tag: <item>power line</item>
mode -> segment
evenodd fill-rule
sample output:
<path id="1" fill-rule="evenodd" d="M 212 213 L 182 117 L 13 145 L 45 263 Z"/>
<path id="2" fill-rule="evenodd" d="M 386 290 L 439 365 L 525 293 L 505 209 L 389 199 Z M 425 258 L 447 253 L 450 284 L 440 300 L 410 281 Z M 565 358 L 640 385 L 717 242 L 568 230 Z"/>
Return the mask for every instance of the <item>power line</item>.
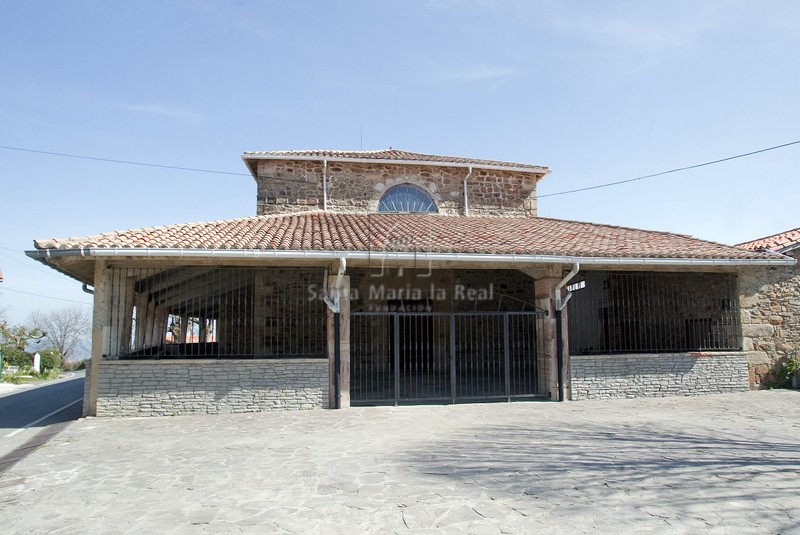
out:
<path id="1" fill-rule="evenodd" d="M 241 176 L 250 176 L 250 173 L 241 173 L 207 169 L 186 167 L 151 163 L 125 160 L 121 160 L 91 156 L 70 154 L 32 149 L 0 145 L 0 149 L 55 156 L 104 162 L 121 164 L 142 166 L 177 170 L 228 175 Z"/>
<path id="2" fill-rule="evenodd" d="M 62 301 L 74 303 L 83 305 L 92 306 L 92 303 L 90 303 L 61 298 L 39 294 L 17 290 L 2 286 L 0 288 L 0 292 L 5 291 L 9 291 L 22 294 L 45 298 Z"/>
<path id="3" fill-rule="evenodd" d="M 800 144 L 800 140 L 787 143 L 732 156 L 697 164 L 677 168 L 657 173 L 651 174 L 629 179 L 616 181 L 592 186 L 548 194 L 538 195 L 538 198 L 542 198 L 562 195 L 603 188 L 632 182 L 660 176 L 672 173 L 694 169 L 715 164 L 749 156 L 790 146 Z"/>
<path id="4" fill-rule="evenodd" d="M 27 262 L 22 261 L 4 253 L 0 253 L 0 256 L 2 256 L 20 264 L 21 264 L 27 268 L 35 270 L 63 280 L 63 277 L 53 272 L 38 268 L 35 266 L 31 265 Z M 0 247 L 2 249 L 11 251 L 13 250 L 5 247 Z M 18 250 L 14 252 L 19 252 Z"/>
<path id="5" fill-rule="evenodd" d="M 800 140 L 790 142 L 753 151 L 697 164 L 675 168 L 669 170 L 628 179 L 615 181 L 591 186 L 547 194 L 538 195 L 537 198 L 543 198 L 563 195 L 610 187 L 665 175 L 712 165 L 736 159 L 742 158 L 799 144 Z M 252 176 L 248 173 L 243 173 L 159 164 L 72 154 L 1 145 L 0 149 L 86 160 L 129 165 L 133 165 L 175 170 L 239 176 Z M 272 177 L 273 180 L 288 182 L 306 183 L 301 180 Z"/>

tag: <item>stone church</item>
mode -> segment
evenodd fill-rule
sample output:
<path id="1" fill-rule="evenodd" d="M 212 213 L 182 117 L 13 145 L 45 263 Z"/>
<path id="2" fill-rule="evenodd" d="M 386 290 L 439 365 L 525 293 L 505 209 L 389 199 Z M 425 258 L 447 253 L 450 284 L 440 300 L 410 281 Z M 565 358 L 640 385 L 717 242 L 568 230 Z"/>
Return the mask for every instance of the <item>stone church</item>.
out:
<path id="1" fill-rule="evenodd" d="M 84 411 L 99 416 L 242 412 L 275 409 L 339 408 L 357 405 L 575 399 L 680 395 L 747 390 L 750 361 L 758 355 L 763 326 L 755 312 L 764 274 L 794 266 L 795 259 L 775 252 L 732 247 L 678 234 L 538 217 L 536 187 L 551 170 L 538 165 L 424 154 L 390 149 L 374 151 L 329 150 L 246 152 L 242 157 L 257 186 L 255 215 L 235 219 L 115 231 L 88 237 L 36 240 L 30 256 L 94 289 L 92 360 L 87 372 Z"/>

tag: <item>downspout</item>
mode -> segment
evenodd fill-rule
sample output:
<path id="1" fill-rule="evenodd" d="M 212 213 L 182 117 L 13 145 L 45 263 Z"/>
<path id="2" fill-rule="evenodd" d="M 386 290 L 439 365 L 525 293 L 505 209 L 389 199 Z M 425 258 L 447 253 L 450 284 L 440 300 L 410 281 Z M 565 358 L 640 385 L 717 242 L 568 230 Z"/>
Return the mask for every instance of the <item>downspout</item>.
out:
<path id="1" fill-rule="evenodd" d="M 557 377 L 558 401 L 564 402 L 564 383 L 563 379 L 564 365 L 563 323 L 562 312 L 572 295 L 569 291 L 564 299 L 561 298 L 561 289 L 579 272 L 580 264 L 576 262 L 571 271 L 555 286 L 555 310 L 557 346 L 556 348 L 557 358 Z"/>
<path id="2" fill-rule="evenodd" d="M 323 159 L 323 211 L 327 211 L 327 159 Z"/>
<path id="3" fill-rule="evenodd" d="M 472 166 L 468 166 L 468 174 L 464 177 L 464 215 L 469 216 L 468 196 L 467 189 L 467 181 L 471 176 L 473 171 Z"/>
<path id="4" fill-rule="evenodd" d="M 333 313 L 334 317 L 334 365 L 335 369 L 334 382 L 334 409 L 341 409 L 341 335 L 340 331 L 341 319 L 340 292 L 343 278 L 346 268 L 346 260 L 343 256 L 339 258 L 339 267 L 333 289 L 333 301 L 331 301 L 327 294 L 327 275 L 326 277 L 323 295 L 323 300 Z"/>
<path id="5" fill-rule="evenodd" d="M 93 288 L 89 288 L 89 284 L 85 283 L 82 284 L 82 289 L 85 293 L 93 295 L 94 294 L 94 290 Z"/>

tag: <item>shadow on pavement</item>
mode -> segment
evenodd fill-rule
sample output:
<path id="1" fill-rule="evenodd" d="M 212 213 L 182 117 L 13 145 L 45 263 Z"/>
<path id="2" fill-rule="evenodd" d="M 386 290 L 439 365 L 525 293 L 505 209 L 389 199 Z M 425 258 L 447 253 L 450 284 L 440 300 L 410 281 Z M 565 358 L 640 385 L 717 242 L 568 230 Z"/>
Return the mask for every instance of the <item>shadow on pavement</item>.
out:
<path id="1" fill-rule="evenodd" d="M 721 435 L 719 430 L 691 428 L 684 432 L 673 423 L 674 430 L 645 424 L 607 425 L 582 422 L 573 426 L 556 422 L 546 429 L 533 429 L 520 426 L 485 426 L 473 429 L 469 436 L 433 443 L 424 451 L 410 451 L 405 461 L 411 469 L 427 475 L 527 496 L 538 503 L 558 506 L 560 515 L 594 516 L 599 512 L 632 507 L 642 515 L 661 518 L 670 524 L 696 520 L 695 525 L 780 526 L 782 532 L 798 528 L 797 518 L 800 507 L 796 484 L 800 478 L 800 436 L 796 440 L 765 437 L 759 441 Z"/>

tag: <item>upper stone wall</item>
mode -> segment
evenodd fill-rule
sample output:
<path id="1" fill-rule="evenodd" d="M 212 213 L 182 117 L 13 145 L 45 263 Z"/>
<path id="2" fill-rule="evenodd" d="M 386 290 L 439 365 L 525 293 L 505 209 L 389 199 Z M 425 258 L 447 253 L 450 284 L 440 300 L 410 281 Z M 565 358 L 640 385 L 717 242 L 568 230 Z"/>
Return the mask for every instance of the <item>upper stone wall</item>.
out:
<path id="1" fill-rule="evenodd" d="M 440 213 L 447 215 L 464 215 L 464 180 L 468 173 L 467 168 L 419 165 L 355 163 L 333 161 L 327 165 L 327 210 L 337 212 L 376 212 L 380 198 L 387 189 L 401 183 L 413 184 L 427 191 L 435 201 Z M 257 211 L 258 215 L 287 213 L 323 209 L 323 163 L 319 161 L 266 160 L 257 162 Z M 537 173 L 528 173 L 475 168 L 467 181 L 467 202 L 470 215 L 485 215 L 519 217 L 536 216 L 536 183 L 540 177 Z"/>

